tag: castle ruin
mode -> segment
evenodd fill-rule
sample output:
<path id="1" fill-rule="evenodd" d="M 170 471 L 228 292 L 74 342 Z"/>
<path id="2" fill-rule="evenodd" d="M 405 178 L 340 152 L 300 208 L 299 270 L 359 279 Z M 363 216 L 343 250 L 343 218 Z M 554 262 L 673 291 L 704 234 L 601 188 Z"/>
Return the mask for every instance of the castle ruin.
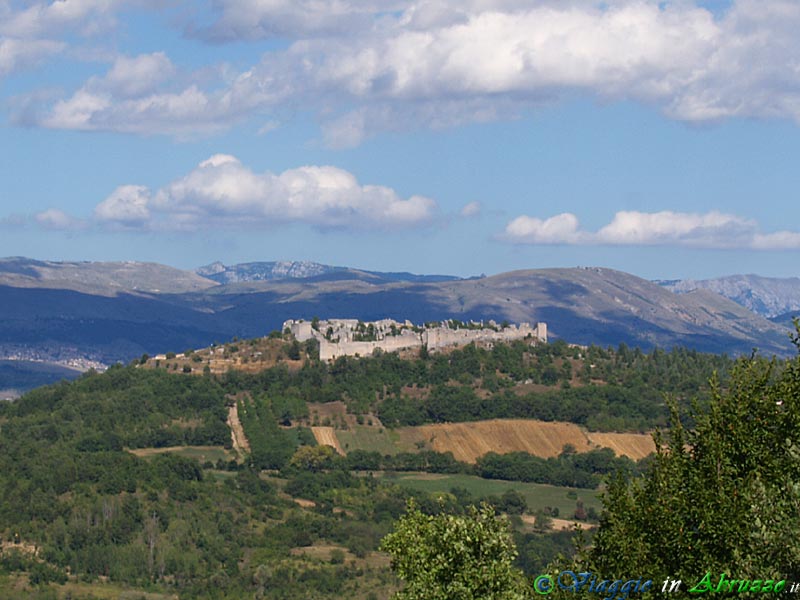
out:
<path id="1" fill-rule="evenodd" d="M 455 320 L 444 321 L 418 327 L 407 320 L 403 323 L 388 319 L 365 323 L 355 319 L 332 319 L 315 321 L 289 320 L 283 324 L 283 331 L 288 330 L 300 342 L 314 338 L 320 343 L 320 360 L 328 361 L 343 356 L 369 356 L 377 349 L 387 352 L 424 347 L 431 351 L 451 346 L 458 346 L 476 342 L 488 344 L 530 338 L 543 343 L 547 343 L 547 324 L 539 321 L 534 328 L 527 323 L 500 325 L 493 321 L 487 323 L 470 321 L 465 323 Z"/>

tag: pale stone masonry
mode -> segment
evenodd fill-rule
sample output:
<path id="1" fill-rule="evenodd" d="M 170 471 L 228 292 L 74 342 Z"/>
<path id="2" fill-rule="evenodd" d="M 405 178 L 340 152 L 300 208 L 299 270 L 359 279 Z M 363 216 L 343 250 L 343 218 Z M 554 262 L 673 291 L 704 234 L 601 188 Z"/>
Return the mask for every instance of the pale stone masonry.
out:
<path id="1" fill-rule="evenodd" d="M 460 323 L 452 321 L 442 321 L 433 326 L 416 326 L 407 320 L 403 323 L 388 319 L 371 322 L 363 322 L 353 319 L 319 320 L 314 328 L 311 321 L 289 320 L 283 324 L 283 331 L 288 330 L 300 342 L 315 338 L 320 344 L 320 359 L 327 361 L 342 356 L 369 356 L 377 349 L 388 352 L 425 346 L 431 351 L 450 346 L 466 345 L 472 342 L 490 343 L 530 338 L 543 343 L 547 343 L 547 324 L 539 321 L 534 328 L 527 323 L 503 327 L 493 321 Z"/>

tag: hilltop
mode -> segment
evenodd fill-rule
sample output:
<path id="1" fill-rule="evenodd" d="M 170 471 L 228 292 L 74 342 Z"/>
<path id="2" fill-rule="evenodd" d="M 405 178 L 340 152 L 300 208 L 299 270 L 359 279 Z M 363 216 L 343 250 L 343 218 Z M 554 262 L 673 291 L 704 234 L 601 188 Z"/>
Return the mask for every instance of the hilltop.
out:
<path id="1" fill-rule="evenodd" d="M 767 354 L 789 355 L 791 351 L 786 321 L 774 323 L 707 289 L 676 295 L 663 287 L 630 274 L 602 268 L 535 269 L 470 279 L 369 272 L 296 263 L 255 263 L 230 267 L 221 265 L 203 270 L 208 276 L 236 279 L 226 284 L 192 272 L 146 263 L 56 263 L 17 258 L 0 261 L 0 303 L 4 308 L 4 318 L 0 323 L 0 359 L 18 355 L 66 365 L 68 361 L 109 364 L 159 352 L 204 347 L 236 337 L 252 339 L 280 329 L 288 319 L 337 318 L 344 316 L 365 321 L 389 319 L 419 323 L 445 320 L 547 323 L 549 337 L 580 344 L 627 345 L 645 348 L 684 346 L 702 351 L 747 354 L 755 347 Z"/>

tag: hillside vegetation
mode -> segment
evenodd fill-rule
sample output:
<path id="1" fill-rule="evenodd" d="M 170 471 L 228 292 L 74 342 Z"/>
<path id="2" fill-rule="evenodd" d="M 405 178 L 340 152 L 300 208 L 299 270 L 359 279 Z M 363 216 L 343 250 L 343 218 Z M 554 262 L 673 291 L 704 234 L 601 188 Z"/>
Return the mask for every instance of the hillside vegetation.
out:
<path id="1" fill-rule="evenodd" d="M 235 342 L 217 347 L 232 365 L 262 342 L 274 352 L 274 365 L 255 373 L 233 368 L 216 376 L 207 369 L 211 349 L 165 360 L 144 357 L 135 364 L 33 391 L 13 403 L 0 403 L 0 596 L 7 597 L 98 599 L 111 590 L 195 598 L 387 598 L 398 585 L 378 547 L 412 495 L 426 512 L 460 513 L 484 498 L 516 520 L 515 539 L 521 550 L 518 564 L 530 573 L 540 570 L 560 552 L 570 553 L 568 535 L 548 531 L 553 518 L 591 522 L 598 518 L 595 496 L 603 478 L 614 472 L 637 473 L 645 466 L 603 449 L 565 446 L 546 457 L 496 448 L 468 463 L 447 452 L 409 440 L 410 446 L 393 453 L 342 446 L 344 456 L 316 443 L 311 427 L 327 427 L 337 435 L 359 431 L 374 438 L 403 436 L 404 427 L 513 417 L 566 422 L 588 429 L 647 431 L 665 419 L 664 392 L 684 402 L 707 394 L 707 378 L 716 370 L 724 379 L 731 360 L 684 350 L 643 352 L 627 348 L 571 347 L 562 342 L 543 347 L 519 343 L 485 348 L 469 346 L 448 353 L 401 358 L 390 353 L 363 359 L 342 358 L 328 365 L 314 359 L 314 347 L 275 336 L 272 340 Z M 412 485 L 390 474 L 443 475 L 436 486 Z M 230 426 L 234 411 L 250 450 L 234 451 Z M 190 372 L 166 364 L 183 360 Z"/>
<path id="2" fill-rule="evenodd" d="M 646 432 L 667 422 L 665 395 L 671 395 L 681 402 L 706 396 L 709 378 L 716 372 L 723 380 L 734 360 L 724 355 L 709 355 L 686 349 L 642 351 L 622 344 L 615 348 L 571 346 L 562 341 L 541 345 L 522 340 L 489 348 L 472 344 L 447 352 L 429 353 L 425 350 L 403 355 L 379 352 L 368 358 L 341 357 L 328 364 L 315 359 L 317 349 L 313 340 L 302 344 L 275 335 L 260 340 L 240 341 L 159 359 L 142 357 L 143 366 L 185 374 L 222 374 L 220 379 L 231 391 L 262 391 L 279 405 L 278 419 L 288 422 L 300 420 L 307 426 L 333 425 L 308 416 L 307 404 L 342 402 L 348 414 L 377 418 L 386 427 L 515 418 L 574 423 L 595 431 Z"/>

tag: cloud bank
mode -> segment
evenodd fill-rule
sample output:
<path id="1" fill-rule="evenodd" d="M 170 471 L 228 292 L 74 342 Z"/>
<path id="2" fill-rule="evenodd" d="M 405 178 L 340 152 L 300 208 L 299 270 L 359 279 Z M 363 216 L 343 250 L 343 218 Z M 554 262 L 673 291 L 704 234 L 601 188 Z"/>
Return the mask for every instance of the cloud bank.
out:
<path id="1" fill-rule="evenodd" d="M 522 215 L 509 222 L 499 239 L 516 244 L 548 245 L 607 245 L 630 246 L 676 246 L 715 249 L 786 250 L 800 249 L 800 232 L 786 231 L 762 233 L 755 221 L 732 215 L 716 212 L 702 214 L 665 211 L 650 213 L 634 211 L 621 211 L 616 213 L 611 222 L 594 232 L 582 229 L 576 216 L 570 213 L 564 213 L 545 219 Z"/>
<path id="2" fill-rule="evenodd" d="M 290 40 L 288 48 L 268 52 L 251 68 L 207 85 L 182 85 L 158 75 L 173 68 L 164 54 L 121 58 L 104 77 L 91 79 L 72 93 L 36 110 L 33 124 L 54 128 L 176 134 L 214 131 L 255 115 L 278 113 L 284 107 L 317 113 L 329 146 L 355 146 L 378 131 L 425 127 L 436 128 L 512 117 L 577 93 L 604 101 L 630 100 L 653 106 L 670 118 L 690 122 L 706 122 L 737 117 L 782 118 L 800 122 L 800 35 L 800 3 L 790 0 L 737 0 L 719 17 L 690 1 L 618 0 L 599 2 L 584 0 L 474 0 L 358 1 L 219 0 L 215 20 L 209 25 L 185 24 L 189 34 L 214 43 L 280 38 Z M 158 61 L 167 67 L 164 71 L 147 69 Z"/>
<path id="3" fill-rule="evenodd" d="M 279 174 L 254 172 L 245 166 L 234 156 L 217 154 L 202 162 L 188 174 L 155 191 L 140 185 L 121 185 L 95 207 L 93 215 L 89 220 L 79 221 L 54 208 L 35 216 L 38 223 L 49 228 L 71 228 L 92 226 L 103 229 L 154 231 L 194 231 L 212 229 L 246 229 L 274 227 L 281 224 L 298 223 L 310 225 L 321 230 L 340 229 L 357 231 L 401 229 L 426 225 L 434 220 L 438 212 L 438 205 L 431 199 L 416 195 L 403 199 L 392 189 L 381 186 L 360 184 L 350 172 L 331 166 L 306 166 L 287 170 Z"/>

